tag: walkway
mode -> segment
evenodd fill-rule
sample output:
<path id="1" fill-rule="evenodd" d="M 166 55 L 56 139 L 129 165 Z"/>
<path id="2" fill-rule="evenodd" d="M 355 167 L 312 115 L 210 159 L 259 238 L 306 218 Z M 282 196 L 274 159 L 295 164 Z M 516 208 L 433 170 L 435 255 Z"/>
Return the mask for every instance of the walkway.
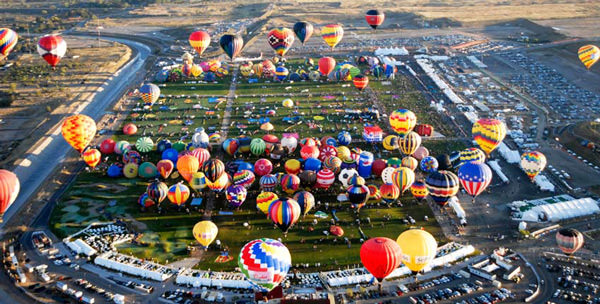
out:
<path id="1" fill-rule="evenodd" d="M 231 113 L 233 104 L 236 97 L 235 90 L 236 92 L 236 84 L 238 76 L 239 70 L 239 64 L 235 64 L 233 68 L 233 72 L 231 84 L 227 98 L 227 102 L 220 131 L 221 138 L 223 142 L 227 138 L 231 117 Z"/>

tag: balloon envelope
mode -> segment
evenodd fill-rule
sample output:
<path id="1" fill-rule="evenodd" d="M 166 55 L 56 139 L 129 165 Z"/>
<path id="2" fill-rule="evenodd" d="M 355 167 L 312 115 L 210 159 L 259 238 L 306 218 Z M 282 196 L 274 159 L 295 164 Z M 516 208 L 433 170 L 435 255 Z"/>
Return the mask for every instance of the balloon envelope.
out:
<path id="1" fill-rule="evenodd" d="M 271 239 L 265 238 L 251 241 L 242 247 L 238 260 L 238 266 L 247 279 L 254 284 L 267 291 L 271 290 L 280 284 L 286 277 L 291 265 L 291 256 L 289 250 L 281 242 Z"/>
<path id="2" fill-rule="evenodd" d="M 402 260 L 402 252 L 400 246 L 394 240 L 383 237 L 376 237 L 368 240 L 362 244 L 360 251 L 360 256 L 363 266 L 380 282 L 397 268 L 398 268 Z"/>
<path id="3" fill-rule="evenodd" d="M 211 221 L 201 221 L 194 225 L 192 232 L 194 237 L 202 246 L 206 248 L 213 242 L 216 237 L 218 233 L 218 227 Z"/>

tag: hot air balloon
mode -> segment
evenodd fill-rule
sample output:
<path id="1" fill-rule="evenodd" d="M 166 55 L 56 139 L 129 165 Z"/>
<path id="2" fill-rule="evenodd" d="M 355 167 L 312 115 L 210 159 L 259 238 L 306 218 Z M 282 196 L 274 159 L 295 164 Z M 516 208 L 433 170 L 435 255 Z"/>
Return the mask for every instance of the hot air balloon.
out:
<path id="1" fill-rule="evenodd" d="M 63 123 L 62 128 L 62 134 L 65 140 L 75 149 L 81 153 L 89 144 L 95 136 L 96 132 L 96 124 L 94 120 L 88 116 L 81 114 L 71 116 L 67 117 Z"/>
<path id="2" fill-rule="evenodd" d="M 219 43 L 224 52 L 228 55 L 231 60 L 238 55 L 241 51 L 243 47 L 244 42 L 242 37 L 238 35 L 230 34 L 224 34 L 220 39 Z"/>
<path id="3" fill-rule="evenodd" d="M 411 169 L 404 167 L 396 168 L 392 174 L 392 181 L 395 186 L 399 188 L 401 195 L 412 185 L 415 179 L 415 174 Z"/>
<path id="4" fill-rule="evenodd" d="M 247 189 L 251 187 L 251 186 L 255 180 L 255 176 L 253 172 L 252 171 L 243 169 L 233 174 L 233 180 L 232 180 L 235 185 L 240 185 Z"/>
<path id="5" fill-rule="evenodd" d="M 411 131 L 404 135 L 406 136 L 400 138 L 398 144 L 401 151 L 406 155 L 412 155 L 421 144 L 421 137 L 415 132 Z"/>
<path id="6" fill-rule="evenodd" d="M 367 23 L 374 29 L 375 29 L 384 22 L 385 17 L 384 13 L 379 11 L 380 10 L 373 9 L 367 11 L 365 17 Z"/>
<path id="7" fill-rule="evenodd" d="M 223 173 L 216 181 L 211 181 L 207 179 L 206 180 L 206 184 L 209 189 L 216 193 L 221 193 L 230 183 L 228 174 Z"/>
<path id="8" fill-rule="evenodd" d="M 229 203 L 233 208 L 237 208 L 241 206 L 246 199 L 247 195 L 247 191 L 246 188 L 241 185 L 232 185 L 226 188 L 226 198 Z"/>
<path id="9" fill-rule="evenodd" d="M 380 186 L 380 191 L 382 198 L 382 200 L 388 204 L 390 204 L 394 202 L 400 195 L 400 191 L 398 187 L 391 183 L 385 183 Z"/>
<path id="10" fill-rule="evenodd" d="M 146 193 L 147 193 L 150 198 L 151 199 L 156 202 L 160 204 L 167 196 L 169 189 L 167 185 L 163 182 L 156 180 L 148 185 Z"/>
<path id="11" fill-rule="evenodd" d="M 255 285 L 267 291 L 271 290 L 280 284 L 286 277 L 291 265 L 291 256 L 289 250 L 280 242 L 272 239 L 264 238 L 251 241 L 242 247 L 238 260 L 238 266 L 247 279 Z"/>
<path id="12" fill-rule="evenodd" d="M 222 176 L 225 171 L 225 167 L 222 161 L 221 160 L 212 158 L 212 159 L 207 160 L 203 165 L 201 170 L 205 175 L 207 179 L 211 182 L 215 182 L 216 181 Z"/>
<path id="13" fill-rule="evenodd" d="M 372 172 L 372 167 L 374 159 L 374 154 L 368 151 L 362 151 L 359 156 L 358 169 L 359 175 L 364 178 L 368 178 L 371 176 Z"/>
<path id="14" fill-rule="evenodd" d="M 338 134 L 337 138 L 339 145 L 344 146 L 346 146 L 350 144 L 352 140 L 351 134 L 347 131 L 343 131 Z M 338 153 L 339 155 L 339 150 Z"/>
<path id="15" fill-rule="evenodd" d="M 427 185 L 422 181 L 421 180 L 414 182 L 411 186 L 411 193 L 415 199 L 419 202 L 429 194 L 429 192 L 427 188 Z"/>
<path id="16" fill-rule="evenodd" d="M 413 171 L 415 171 L 419 165 L 419 161 L 418 161 L 413 157 L 409 156 L 405 156 L 407 157 L 402 158 L 401 162 L 401 166 L 404 167 L 411 169 Z"/>
<path id="17" fill-rule="evenodd" d="M 402 137 L 409 133 L 413 129 L 416 124 L 417 119 L 415 114 L 411 111 L 406 109 L 400 109 L 391 113 L 389 117 L 389 121 L 390 125 L 394 132 L 398 133 Z"/>
<path id="18" fill-rule="evenodd" d="M 460 151 L 460 164 L 458 165 L 461 165 L 468 162 L 480 163 L 484 163 L 486 159 L 486 157 L 484 152 L 477 148 L 467 148 L 467 149 Z"/>
<path id="19" fill-rule="evenodd" d="M 320 170 L 322 166 L 322 162 L 318 159 L 314 158 L 309 158 L 305 160 L 304 165 L 304 170 L 307 171 L 312 171 L 316 172 Z"/>
<path id="20" fill-rule="evenodd" d="M 392 176 L 396 168 L 392 167 L 387 167 L 382 171 L 381 176 L 381 178 L 384 184 L 387 183 L 393 183 Z"/>
<path id="21" fill-rule="evenodd" d="M 421 146 L 413 153 L 412 157 L 413 156 L 419 161 L 423 159 L 424 157 L 429 156 L 429 152 L 428 149 L 423 146 Z"/>
<path id="22" fill-rule="evenodd" d="M 284 168 L 287 174 L 297 174 L 300 172 L 301 168 L 301 164 L 299 160 L 295 159 L 288 159 L 284 164 Z"/>
<path id="23" fill-rule="evenodd" d="M 197 192 L 202 190 L 202 189 L 206 188 L 207 184 L 206 178 L 204 173 L 202 172 L 197 172 L 193 174 L 191 179 L 189 183 L 193 190 L 197 191 Z"/>
<path id="24" fill-rule="evenodd" d="M 151 199 L 149 197 L 147 193 L 143 193 L 138 199 L 138 204 L 143 207 L 146 208 L 150 207 L 156 203 Z"/>
<path id="25" fill-rule="evenodd" d="M 547 161 L 545 155 L 538 151 L 533 151 L 529 152 L 521 154 L 520 167 L 527 175 L 532 182 L 538 174 L 543 171 L 546 165 Z"/>
<path id="26" fill-rule="evenodd" d="M 191 155 L 185 155 L 178 158 L 176 166 L 179 173 L 185 180 L 189 182 L 190 181 L 193 174 L 197 172 L 200 166 L 198 160 L 198 159 Z"/>
<path id="27" fill-rule="evenodd" d="M 90 149 L 86 149 L 82 154 L 82 157 L 86 164 L 92 168 L 95 168 L 101 160 L 101 152 L 98 150 L 94 148 Z"/>
<path id="28" fill-rule="evenodd" d="M 421 271 L 430 264 L 430 262 L 435 258 L 437 247 L 437 243 L 434 237 L 426 231 L 421 229 L 409 229 L 399 235 L 396 241 L 400 247 L 402 254 L 402 262 L 414 273 Z"/>
<path id="29" fill-rule="evenodd" d="M 206 220 L 196 223 L 193 228 L 192 233 L 194 237 L 204 248 L 208 248 L 209 245 L 213 242 L 216 237 L 218 233 L 218 227 L 211 221 Z"/>
<path id="30" fill-rule="evenodd" d="M 358 90 L 362 92 L 367 86 L 369 82 L 369 78 L 366 76 L 362 75 L 358 75 L 353 78 L 353 83 L 354 85 Z"/>
<path id="31" fill-rule="evenodd" d="M 273 170 L 273 165 L 271 161 L 267 159 L 263 158 L 262 159 L 258 159 L 254 164 L 254 173 L 259 176 L 263 176 L 267 174 L 270 174 Z"/>
<path id="32" fill-rule="evenodd" d="M 459 189 L 459 181 L 457 176 L 452 172 L 443 170 L 439 170 L 430 174 L 426 179 L 426 183 L 429 194 L 435 202 L 442 206 L 446 205 L 449 199 L 457 194 Z"/>
<path id="33" fill-rule="evenodd" d="M 135 124 L 131 123 L 128 123 L 123 126 L 123 133 L 126 135 L 134 135 L 136 132 L 137 134 L 137 127 Z"/>
<path id="34" fill-rule="evenodd" d="M 198 161 L 199 165 L 202 166 L 209 158 L 210 160 L 210 152 L 206 149 L 198 147 L 197 148 L 193 148 L 195 149 L 191 151 L 190 155 L 194 156 Z"/>
<path id="35" fill-rule="evenodd" d="M 172 161 L 167 159 L 163 159 L 158 162 L 156 166 L 161 176 L 165 179 L 169 177 L 169 176 L 172 172 L 174 168 L 174 165 Z"/>
<path id="36" fill-rule="evenodd" d="M 251 153 L 257 156 L 258 156 L 264 153 L 266 148 L 266 143 L 260 138 L 253 138 L 250 145 L 250 149 Z"/>
<path id="37" fill-rule="evenodd" d="M 383 237 L 376 237 L 368 240 L 362 244 L 360 251 L 360 257 L 363 265 L 379 283 L 380 283 L 399 266 L 402 261 L 402 252 L 398 243 L 391 239 Z"/>
<path id="38" fill-rule="evenodd" d="M 334 69 L 336 65 L 336 62 L 334 58 L 330 57 L 324 57 L 319 59 L 318 63 L 318 67 L 319 71 L 322 75 L 329 75 Z"/>
<path id="39" fill-rule="evenodd" d="M 190 46 L 194 48 L 199 55 L 202 55 L 209 45 L 211 40 L 210 36 L 207 32 L 201 31 L 195 31 L 190 34 L 189 38 L 189 42 Z"/>
<path id="40" fill-rule="evenodd" d="M 288 229 L 295 224 L 298 220 L 301 214 L 301 209 L 298 203 L 294 200 L 290 198 L 280 198 L 272 203 L 269 207 L 269 217 L 274 224 L 285 234 L 287 234 Z"/>
<path id="41" fill-rule="evenodd" d="M 261 177 L 259 182 L 260 186 L 261 191 L 274 191 L 278 183 L 277 177 L 272 174 L 268 174 Z"/>
<path id="42" fill-rule="evenodd" d="M 286 174 L 282 177 L 281 182 L 281 186 L 283 191 L 291 195 L 292 194 L 297 190 L 298 190 L 300 183 L 300 179 L 297 175 L 291 174 Z"/>
<path id="43" fill-rule="evenodd" d="M 143 162 L 139 167 L 138 169 L 138 173 L 139 177 L 146 178 L 156 178 L 159 174 L 159 173 L 156 167 L 153 163 L 149 162 Z"/>
<path id="44" fill-rule="evenodd" d="M 100 145 L 100 152 L 103 154 L 110 154 L 114 153 L 114 151 L 116 143 L 115 141 L 109 138 L 104 140 L 103 140 L 101 144 Z"/>
<path id="45" fill-rule="evenodd" d="M 306 145 L 301 148 L 300 153 L 302 159 L 306 160 L 309 158 L 318 158 L 320 153 L 318 148 L 316 146 L 312 146 Z"/>
<path id="46" fill-rule="evenodd" d="M 294 34 L 290 29 L 282 27 L 278 27 L 270 31 L 267 36 L 267 40 L 269 44 L 275 51 L 278 55 L 283 57 L 290 48 L 293 43 L 295 39 Z"/>
<path id="47" fill-rule="evenodd" d="M 587 45 L 580 47 L 578 51 L 578 56 L 580 60 L 588 70 L 600 59 L 600 50 L 597 46 L 593 45 Z"/>
<path id="48" fill-rule="evenodd" d="M 0 61 L 1 61 L 9 55 L 11 51 L 17 43 L 18 39 L 18 37 L 17 33 L 12 30 L 8 28 L 0 28 Z"/>
<path id="49" fill-rule="evenodd" d="M 239 142 L 237 139 L 233 138 L 227 138 L 224 142 L 223 140 L 222 146 L 223 150 L 229 155 L 231 156 L 235 154 L 239 146 Z"/>
<path id="50" fill-rule="evenodd" d="M 270 192 L 262 192 L 257 196 L 256 200 L 256 204 L 257 208 L 265 214 L 268 214 L 270 205 L 275 201 L 278 200 L 278 196 L 274 193 Z"/>
<path id="51" fill-rule="evenodd" d="M 472 134 L 474 139 L 482 150 L 488 155 L 497 148 L 504 138 L 506 134 L 506 126 L 503 122 L 496 119 L 479 119 L 473 126 L 472 130 Z"/>
<path id="52" fill-rule="evenodd" d="M 314 207 L 315 203 L 315 199 L 313 195 L 309 192 L 305 191 L 300 191 L 295 194 L 294 194 L 293 198 L 299 205 L 301 210 L 301 214 L 304 215 L 308 214 L 309 211 Z"/>
<path id="53" fill-rule="evenodd" d="M 316 183 L 315 188 L 328 189 L 335 181 L 335 176 L 334 172 L 326 168 L 324 168 L 319 171 L 316 176 Z"/>
<path id="54" fill-rule="evenodd" d="M 437 159 L 431 156 L 426 156 L 421 160 L 420 164 L 420 168 L 423 172 L 430 173 L 437 171 L 439 165 Z"/>
<path id="55" fill-rule="evenodd" d="M 323 167 L 328 169 L 332 171 L 335 174 L 339 173 L 341 169 L 342 161 L 339 157 L 333 156 L 332 157 L 326 158 L 323 162 Z"/>
<path id="56" fill-rule="evenodd" d="M 37 50 L 39 54 L 50 66 L 54 67 L 58 64 L 65 54 L 67 49 L 67 44 L 61 36 L 57 35 L 44 35 L 38 42 L 37 46 Z"/>
<path id="57" fill-rule="evenodd" d="M 348 187 L 347 191 L 348 199 L 352 205 L 351 204 L 352 208 L 359 210 L 365 205 L 369 198 L 369 190 L 367 186 L 358 182 Z"/>
<path id="58" fill-rule="evenodd" d="M 156 85 L 151 83 L 147 83 L 143 85 L 142 85 L 139 90 L 139 94 L 142 99 L 142 100 L 146 106 L 152 106 L 158 99 L 160 95 L 160 88 Z"/>
<path id="59" fill-rule="evenodd" d="M 312 36 L 314 29 L 312 24 L 307 22 L 300 21 L 295 23 L 293 29 L 294 32 L 303 45 L 304 44 L 309 40 L 309 38 Z"/>
<path id="60" fill-rule="evenodd" d="M 172 203 L 178 206 L 184 205 L 190 195 L 190 191 L 188 187 L 184 185 L 181 182 L 174 185 L 173 185 L 169 188 L 167 196 L 169 200 Z"/>
<path id="61" fill-rule="evenodd" d="M 339 24 L 329 24 L 324 26 L 321 30 L 321 34 L 326 44 L 330 46 L 332 50 L 341 40 L 342 40 L 344 32 L 342 26 Z"/>
<path id="62" fill-rule="evenodd" d="M 398 136 L 394 135 L 389 135 L 385 137 L 382 142 L 383 148 L 388 151 L 392 151 L 397 149 L 399 148 L 398 144 L 398 140 L 399 142 Z"/>
<path id="63" fill-rule="evenodd" d="M 488 165 L 484 163 L 474 163 L 468 162 L 460 167 L 458 171 L 458 177 L 461 184 L 467 193 L 473 197 L 473 202 L 475 201 L 475 197 L 482 193 L 486 189 L 490 183 L 492 179 L 492 172 Z"/>
<path id="64" fill-rule="evenodd" d="M 286 68 L 282 66 L 280 66 L 276 68 L 275 72 L 275 76 L 278 81 L 283 81 L 287 78 L 289 74 L 289 70 Z"/>
<path id="65" fill-rule="evenodd" d="M 387 168 L 387 160 L 383 159 L 377 159 L 373 162 L 372 169 L 372 173 L 377 176 L 381 176 L 382 173 L 385 168 Z"/>
<path id="66" fill-rule="evenodd" d="M 556 237 L 556 241 L 558 246 L 562 252 L 568 255 L 571 255 L 580 249 L 584 244 L 584 237 L 582 233 L 575 229 L 571 228 L 562 228 L 557 232 Z"/>
<path id="67" fill-rule="evenodd" d="M 154 148 L 154 144 L 153 140 L 149 137 L 140 137 L 136 142 L 135 144 L 136 150 L 142 153 L 146 153 L 150 152 Z"/>
<path id="68" fill-rule="evenodd" d="M 19 193 L 20 189 L 20 183 L 18 177 L 12 172 L 4 169 L 0 169 L 0 224 L 2 221 L 2 217 L 3 215 L 16 199 Z"/>

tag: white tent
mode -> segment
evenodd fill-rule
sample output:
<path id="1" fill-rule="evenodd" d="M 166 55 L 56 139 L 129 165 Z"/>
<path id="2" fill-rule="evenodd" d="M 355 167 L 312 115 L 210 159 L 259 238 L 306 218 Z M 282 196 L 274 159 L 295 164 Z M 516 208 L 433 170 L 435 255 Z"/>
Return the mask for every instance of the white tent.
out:
<path id="1" fill-rule="evenodd" d="M 583 199 L 578 199 L 554 203 L 544 204 L 537 205 L 522 213 L 520 218 L 515 218 L 520 221 L 541 222 L 555 222 L 572 218 L 590 215 L 600 213 L 600 207 L 598 206 L 598 202 L 590 198 L 581 198 Z"/>
<path id="2" fill-rule="evenodd" d="M 395 55 L 398 56 L 405 56 L 409 55 L 409 53 L 405 47 L 395 47 L 391 48 L 379 48 L 373 53 L 377 56 Z"/>

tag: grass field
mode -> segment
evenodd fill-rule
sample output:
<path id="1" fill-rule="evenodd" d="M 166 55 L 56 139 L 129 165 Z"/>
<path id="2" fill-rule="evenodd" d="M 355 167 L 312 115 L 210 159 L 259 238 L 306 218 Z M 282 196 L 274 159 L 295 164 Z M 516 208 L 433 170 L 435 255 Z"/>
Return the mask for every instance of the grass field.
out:
<path id="1" fill-rule="evenodd" d="M 232 215 L 219 215 L 219 211 L 232 211 L 223 196 L 215 198 L 211 219 L 219 228 L 218 238 L 234 257 L 248 240 L 261 237 L 280 238 L 291 250 L 294 263 L 321 263 L 320 269 L 331 269 L 339 266 L 359 263 L 360 235 L 356 221 L 360 218 L 362 230 L 366 236 L 383 236 L 395 238 L 409 226 L 402 221 L 408 214 L 416 220 L 415 226 L 420 226 L 431 232 L 441 242 L 445 241 L 429 207 L 417 204 L 407 190 L 402 200 L 403 207 L 388 207 L 371 200 L 357 215 L 348 202 L 338 203 L 336 195 L 345 191 L 337 181 L 328 192 L 308 188 L 319 202 L 312 212 L 298 222 L 285 237 L 263 214 L 256 210 L 255 199 L 259 192 L 257 180 L 249 190 L 247 201 Z M 118 250 L 146 259 L 153 259 L 162 263 L 171 262 L 190 256 L 189 246 L 197 245 L 191 233 L 192 226 L 202 219 L 208 201 L 214 196 L 203 194 L 205 200 L 200 207 L 180 209 L 164 200 L 160 215 L 155 206 L 143 210 L 137 203 L 138 197 L 144 192 L 149 181 L 141 178 L 109 178 L 104 173 L 107 165 L 121 161 L 120 155 L 108 155 L 108 161 L 102 163 L 96 170 L 83 172 L 60 200 L 51 217 L 51 228 L 61 238 L 86 226 L 89 222 L 121 219 L 129 224 L 132 231 L 142 234 L 136 242 L 123 245 Z M 286 131 L 283 117 L 298 115 L 307 118 L 305 122 L 294 127 L 293 132 L 298 132 L 301 137 L 335 135 L 341 130 L 352 130 L 353 135 L 360 139 L 363 124 L 370 121 L 346 118 L 347 122 L 335 122 L 334 110 L 347 108 L 363 110 L 373 105 L 365 103 L 365 93 L 358 93 L 350 82 L 338 83 L 321 82 L 267 83 L 249 84 L 242 78 L 235 91 L 238 97 L 234 99 L 229 137 L 235 137 L 243 130 L 250 134 L 256 132 L 255 137 L 265 135 L 264 131 L 256 131 L 259 125 L 247 123 L 248 118 L 264 117 L 264 109 L 276 109 L 277 115 L 270 117 L 275 129 L 271 132 L 278 135 Z M 155 142 L 162 138 L 168 138 L 173 142 L 181 139 L 188 143 L 196 127 L 204 127 L 208 133 L 219 128 L 224 113 L 225 101 L 217 107 L 207 101 L 209 97 L 223 97 L 229 87 L 227 78 L 215 84 L 168 83 L 160 88 L 163 97 L 154 105 L 152 111 L 130 113 L 125 122 L 135 122 L 139 129 L 137 135 L 127 136 L 118 131 L 114 139 L 133 142 L 142 134 L 151 135 Z M 386 85 L 372 78 L 370 86 L 378 96 L 386 112 L 401 107 L 412 109 L 417 115 L 420 122 L 433 124 L 438 131 L 445 132 L 436 113 L 428 110 L 428 103 L 402 75 Z M 201 262 L 196 266 L 202 269 L 233 270 L 235 262 L 219 263 L 213 262 L 220 252 L 215 246 L 202 253 Z M 328 237 L 322 232 L 329 229 L 333 209 L 337 210 L 338 223 L 343 229 L 351 245 L 346 244 L 343 238 Z M 435 141 L 424 144 L 433 152 L 444 153 L 464 148 L 463 143 Z M 212 156 L 227 162 L 232 158 L 223 152 L 219 144 L 212 144 Z M 299 158 L 299 148 L 294 154 L 285 156 L 280 162 L 273 160 L 275 167 L 274 172 L 283 172 L 283 163 L 289 158 Z M 159 152 L 142 153 L 142 161 L 159 161 Z M 283 108 L 280 102 L 286 97 L 294 98 L 297 108 Z M 308 121 L 317 115 L 324 116 L 323 120 L 317 121 L 322 129 L 309 127 Z M 401 157 L 397 152 L 375 153 L 377 158 Z M 318 210 L 328 213 L 328 219 L 316 219 L 312 214 Z M 260 156 L 243 155 L 244 161 L 253 162 Z M 380 178 L 367 179 L 367 184 L 380 185 Z M 376 123 L 387 129 L 387 117 Z M 169 185 L 175 184 L 179 179 L 168 178 L 165 182 Z M 371 151 L 372 146 L 363 143 L 358 146 Z M 281 197 L 287 195 L 278 189 L 277 194 Z M 239 124 L 247 124 L 245 129 L 239 128 Z M 244 116 L 248 109 L 254 114 Z M 425 222 L 424 216 L 431 219 Z"/>
<path id="2" fill-rule="evenodd" d="M 600 153 L 589 148 L 581 145 L 581 142 L 584 138 L 592 142 L 596 145 L 600 144 L 600 123 L 592 122 L 585 122 L 577 125 L 573 131 L 576 136 L 575 137 L 567 132 L 566 131 L 560 139 L 561 143 L 578 154 L 579 155 L 598 166 L 600 166 Z"/>

